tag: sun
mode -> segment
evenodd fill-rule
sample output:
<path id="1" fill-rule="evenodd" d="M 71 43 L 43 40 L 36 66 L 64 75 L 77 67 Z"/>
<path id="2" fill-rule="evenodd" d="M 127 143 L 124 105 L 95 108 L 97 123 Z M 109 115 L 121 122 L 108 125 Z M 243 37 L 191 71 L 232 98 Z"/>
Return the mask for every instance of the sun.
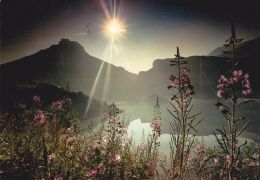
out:
<path id="1" fill-rule="evenodd" d="M 125 26 L 123 22 L 115 18 L 108 20 L 105 25 L 105 34 L 110 38 L 114 40 L 118 40 L 126 31 Z"/>

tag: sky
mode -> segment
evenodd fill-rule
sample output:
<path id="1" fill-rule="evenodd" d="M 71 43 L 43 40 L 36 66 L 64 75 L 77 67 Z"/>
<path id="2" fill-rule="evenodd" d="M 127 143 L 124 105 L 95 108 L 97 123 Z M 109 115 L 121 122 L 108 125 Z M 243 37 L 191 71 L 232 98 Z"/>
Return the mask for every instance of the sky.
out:
<path id="1" fill-rule="evenodd" d="M 96 57 L 110 62 L 117 66 L 121 66 L 130 72 L 137 73 L 141 71 L 145 71 L 152 67 L 152 64 L 155 59 L 161 59 L 173 57 L 175 53 L 176 46 L 180 47 L 183 56 L 202 55 L 206 55 L 216 48 L 222 45 L 229 36 L 229 20 L 231 16 L 237 27 L 237 35 L 247 40 L 260 36 L 260 0 L 240 1 L 231 0 L 227 2 L 223 0 L 214 0 L 210 1 L 204 0 L 122 0 L 40 0 L 25 0 L 21 1 L 15 0 L 1 0 L 2 37 L 1 47 L 1 63 L 8 62 L 36 52 L 58 43 L 61 38 L 68 38 L 81 44 L 89 54 Z M 103 55 L 110 44 L 111 39 L 104 35 L 104 25 L 108 18 L 104 10 L 104 3 L 109 11 L 111 2 L 116 4 L 116 16 L 125 24 L 125 31 L 122 36 L 117 42 L 117 52 L 112 55 L 111 59 Z"/>

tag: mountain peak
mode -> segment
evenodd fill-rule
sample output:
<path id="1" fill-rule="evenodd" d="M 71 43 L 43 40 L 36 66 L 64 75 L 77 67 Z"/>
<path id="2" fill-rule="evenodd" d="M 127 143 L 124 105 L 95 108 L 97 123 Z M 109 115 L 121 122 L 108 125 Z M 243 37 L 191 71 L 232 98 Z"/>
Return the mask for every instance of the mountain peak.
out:
<path id="1" fill-rule="evenodd" d="M 61 39 L 58 44 L 60 46 L 69 46 L 74 45 L 83 47 L 79 44 L 79 43 L 75 41 L 71 41 L 70 39 L 65 38 L 61 38 Z"/>
<path id="2" fill-rule="evenodd" d="M 78 54 L 84 55 L 88 55 L 88 53 L 87 53 L 82 45 L 75 41 L 71 41 L 70 39 L 63 38 L 58 42 L 59 43 L 53 46 L 57 48 L 61 51 L 67 54 L 67 53 L 71 53 L 72 54 L 76 52 Z"/>
<path id="3" fill-rule="evenodd" d="M 70 40 L 70 39 L 62 38 L 59 42 L 59 44 L 64 44 L 72 42 Z"/>

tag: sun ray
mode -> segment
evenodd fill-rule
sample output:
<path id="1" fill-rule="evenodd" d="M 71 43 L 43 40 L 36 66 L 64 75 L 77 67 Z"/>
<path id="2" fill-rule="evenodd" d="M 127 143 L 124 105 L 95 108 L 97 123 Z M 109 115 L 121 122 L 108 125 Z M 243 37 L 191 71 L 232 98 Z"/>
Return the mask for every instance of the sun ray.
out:
<path id="1" fill-rule="evenodd" d="M 90 93 L 90 97 L 86 108 L 85 114 L 86 116 L 91 106 L 92 100 L 95 94 L 96 88 L 99 82 L 102 71 L 106 70 L 105 75 L 105 80 L 102 90 L 103 88 L 103 93 L 101 98 L 104 102 L 107 98 L 110 83 L 111 79 L 111 68 L 112 60 L 114 55 L 119 53 L 119 44 L 121 39 L 126 32 L 126 27 L 124 23 L 119 17 L 117 13 L 118 7 L 117 9 L 117 4 L 121 5 L 119 4 L 121 3 L 117 3 L 117 0 L 109 0 L 109 6 L 111 7 L 108 7 L 104 0 L 99 0 L 100 4 L 104 12 L 106 19 L 106 21 L 103 26 L 103 31 L 108 40 L 108 44 L 104 51 L 102 59 L 108 62 L 107 66 L 108 67 L 104 68 L 104 62 L 101 64 L 94 82 Z"/>
<path id="2" fill-rule="evenodd" d="M 101 64 L 96 77 L 91 90 L 87 104 L 85 112 L 84 116 L 85 115 L 86 117 L 88 113 L 93 99 L 97 85 L 99 81 L 100 76 L 103 69 L 104 63 L 105 63 L 104 60 Z"/>

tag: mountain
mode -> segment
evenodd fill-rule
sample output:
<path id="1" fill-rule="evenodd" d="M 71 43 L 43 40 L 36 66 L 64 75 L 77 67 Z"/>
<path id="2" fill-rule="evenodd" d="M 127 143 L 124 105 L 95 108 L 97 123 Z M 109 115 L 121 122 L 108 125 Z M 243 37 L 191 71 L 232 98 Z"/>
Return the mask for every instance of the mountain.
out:
<path id="1" fill-rule="evenodd" d="M 168 78 L 170 74 L 177 70 L 173 67 L 169 66 L 171 59 L 158 59 L 153 62 L 153 67 L 147 71 L 141 72 L 137 75 L 129 72 L 120 67 L 109 64 L 86 53 L 84 49 L 79 43 L 66 39 L 62 39 L 59 43 L 37 53 L 0 66 L 1 77 L 1 83 L 6 88 L 18 83 L 26 83 L 34 80 L 45 81 L 56 86 L 66 88 L 67 86 L 73 91 L 81 91 L 89 96 L 94 83 L 97 78 L 97 83 L 94 97 L 102 100 L 125 101 L 129 101 L 156 95 L 169 99 L 171 93 L 167 88 L 170 82 Z M 215 98 L 217 81 L 220 74 L 225 74 L 229 68 L 228 59 L 223 53 L 218 56 L 193 56 L 185 58 L 191 71 L 192 82 L 195 87 L 196 94 L 196 98 Z M 236 50 L 239 57 L 239 63 L 241 68 L 250 74 L 253 88 L 253 97 L 260 97 L 260 86 L 259 82 L 260 72 L 260 56 L 258 52 L 258 47 L 260 47 L 260 38 L 242 43 Z M 107 99 L 102 99 L 104 92 L 107 94 Z M 99 70 L 103 63 L 103 70 L 99 74 Z"/>
<path id="2" fill-rule="evenodd" d="M 3 64 L 0 66 L 1 78 L 1 84 L 7 87 L 19 83 L 26 83 L 35 80 L 42 81 L 46 81 L 59 87 L 65 88 L 68 86 L 73 91 L 81 91 L 89 96 L 94 83 L 97 78 L 100 67 L 102 66 L 103 68 L 98 79 L 95 93 L 95 97 L 102 98 L 104 90 L 110 99 L 121 99 L 125 97 L 131 97 L 137 75 L 131 73 L 120 67 L 117 67 L 100 60 L 87 54 L 84 49 L 79 43 L 66 39 L 62 39 L 59 43 L 48 48 L 40 51 L 30 56 L 25 57 L 9 63 Z M 108 84 L 108 88 L 103 87 Z"/>
<path id="3" fill-rule="evenodd" d="M 192 78 L 192 82 L 195 87 L 196 95 L 198 98 L 215 96 L 216 81 L 223 68 L 224 68 L 223 63 L 226 58 L 217 57 L 197 56 L 192 56 L 184 59 L 188 62 L 188 66 L 191 70 L 190 74 Z M 139 73 L 138 80 L 139 85 L 144 84 L 146 86 L 142 86 L 140 91 L 148 93 L 150 91 L 147 89 L 153 89 L 153 93 L 162 95 L 167 98 L 171 93 L 167 88 L 170 83 L 168 78 L 171 73 L 176 73 L 176 68 L 169 66 L 172 59 L 158 59 L 154 61 L 153 66 L 149 71 Z M 145 81 L 147 83 L 141 83 Z"/>
<path id="4" fill-rule="evenodd" d="M 217 81 L 220 75 L 220 74 L 224 74 L 230 69 L 230 65 L 227 61 L 230 59 L 227 55 L 222 53 L 217 56 L 193 56 L 184 58 L 188 63 L 188 67 L 191 71 L 190 73 L 191 75 L 192 83 L 195 87 L 196 95 L 195 97 L 200 98 L 205 98 L 216 97 L 216 91 Z M 153 66 L 150 70 L 144 72 L 140 72 L 138 76 L 138 80 L 139 94 L 144 93 L 141 95 L 147 94 L 148 96 L 153 94 L 157 94 L 161 95 L 165 97 L 169 96 L 171 92 L 166 88 L 170 82 L 168 79 L 170 73 L 175 73 L 176 68 L 169 66 L 172 59 L 158 59 L 154 61 Z M 236 49 L 237 58 L 239 63 L 239 68 L 241 68 L 244 72 L 248 72 L 250 74 L 251 78 L 250 78 L 253 90 L 253 95 L 250 97 L 260 98 L 260 86 L 259 82 L 260 78 L 260 56 L 259 52 L 260 42 L 260 38 L 258 38 L 253 40 L 242 43 Z M 214 52 L 220 51 L 219 47 Z M 223 50 L 228 51 L 227 49 L 220 49 Z"/>
<path id="5" fill-rule="evenodd" d="M 236 50 L 241 54 L 238 55 L 245 55 L 249 56 L 251 53 L 251 55 L 255 55 L 258 54 L 257 50 L 259 49 L 260 45 L 260 37 L 259 37 L 252 40 L 246 41 L 241 43 L 236 46 Z M 232 47 L 226 47 L 222 46 L 224 47 L 219 47 L 211 51 L 208 55 L 209 56 L 227 57 L 229 57 L 229 55 L 232 49 L 230 48 Z"/>

